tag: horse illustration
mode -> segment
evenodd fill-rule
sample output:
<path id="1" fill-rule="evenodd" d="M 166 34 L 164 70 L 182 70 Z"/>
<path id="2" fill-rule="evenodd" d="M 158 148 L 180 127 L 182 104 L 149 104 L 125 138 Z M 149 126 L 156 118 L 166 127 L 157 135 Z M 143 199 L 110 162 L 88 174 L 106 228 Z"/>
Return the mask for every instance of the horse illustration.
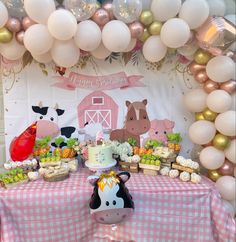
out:
<path id="1" fill-rule="evenodd" d="M 126 101 L 126 105 L 128 109 L 124 127 L 125 128 L 121 129 L 113 130 L 110 135 L 110 139 L 113 140 L 117 140 L 121 142 L 124 142 L 131 138 L 135 139 L 137 143 L 135 145 L 140 146 L 140 135 L 146 133 L 150 128 L 150 122 L 146 109 L 147 101 L 146 99 L 141 102 L 135 102 L 131 103 L 130 101 Z"/>

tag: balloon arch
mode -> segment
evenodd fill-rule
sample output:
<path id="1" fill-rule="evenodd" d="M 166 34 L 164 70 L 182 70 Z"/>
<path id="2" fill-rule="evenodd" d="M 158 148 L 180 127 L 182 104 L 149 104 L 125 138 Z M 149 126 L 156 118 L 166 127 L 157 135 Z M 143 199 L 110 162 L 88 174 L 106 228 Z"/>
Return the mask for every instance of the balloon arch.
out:
<path id="1" fill-rule="evenodd" d="M 215 0 L 213 5 L 210 0 L 184 0 L 160 0 L 146 1 L 151 5 L 147 8 L 147 3 L 142 6 L 145 1 L 138 0 L 116 0 L 110 1 L 82 0 L 78 1 L 68 0 L 61 1 L 45 0 L 13 0 L 9 1 L 1 0 L 0 5 L 0 55 L 9 60 L 19 60 L 28 50 L 35 60 L 41 63 L 48 63 L 52 61 L 58 66 L 68 68 L 74 66 L 79 60 L 81 53 L 87 53 L 98 59 L 105 59 L 113 52 L 132 52 L 141 49 L 146 60 L 150 62 L 157 62 L 163 59 L 170 48 L 191 62 L 188 66 L 188 70 L 199 84 L 199 88 L 193 90 L 186 94 L 184 100 L 189 111 L 195 113 L 196 121 L 189 127 L 189 135 L 191 139 L 198 147 L 200 163 L 208 170 L 208 177 L 215 182 L 224 200 L 231 201 L 235 199 L 236 183 L 235 179 L 236 175 L 236 127 L 235 120 L 236 114 L 232 107 L 233 100 L 232 96 L 236 89 L 235 76 L 236 26 L 235 14 L 224 16 L 226 6 L 223 0 Z"/>

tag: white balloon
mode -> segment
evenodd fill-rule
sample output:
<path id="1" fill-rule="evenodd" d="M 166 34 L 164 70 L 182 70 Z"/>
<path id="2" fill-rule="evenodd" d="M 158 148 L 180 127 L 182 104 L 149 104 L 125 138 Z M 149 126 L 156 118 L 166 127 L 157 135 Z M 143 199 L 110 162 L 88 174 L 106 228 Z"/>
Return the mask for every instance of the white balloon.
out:
<path id="1" fill-rule="evenodd" d="M 73 14 L 69 11 L 64 9 L 58 9 L 51 14 L 48 19 L 48 28 L 53 37 L 59 40 L 68 40 L 72 38 L 75 34 L 77 29 L 77 23 L 76 19 Z"/>
<path id="2" fill-rule="evenodd" d="M 233 60 L 229 57 L 225 56 L 216 56 L 209 61 L 206 66 L 206 71 L 209 78 L 214 81 L 217 82 L 222 83 L 220 82 L 225 82 L 231 79 L 235 79 L 235 64 Z"/>
<path id="3" fill-rule="evenodd" d="M 233 217 L 234 217 L 236 211 L 235 210 L 234 206 L 228 201 L 223 199 L 222 201 L 224 205 L 225 208 L 229 214 Z"/>
<path id="4" fill-rule="evenodd" d="M 8 19 L 8 11 L 5 5 L 0 1 L 0 28 L 1 28 L 7 23 Z"/>
<path id="5" fill-rule="evenodd" d="M 200 153 L 200 154 L 199 158 L 201 163 L 203 167 L 210 170 L 214 170 L 220 168 L 223 164 L 225 160 L 225 156 L 223 152 L 224 151 L 219 150 L 212 146 L 211 146 L 204 148 Z"/>
<path id="6" fill-rule="evenodd" d="M 160 35 L 161 37 L 162 42 L 167 46 L 171 48 L 178 48 L 185 45 L 189 39 L 191 33 L 188 25 L 184 20 L 177 18 L 173 18 L 168 20 L 163 24 Z"/>
<path id="7" fill-rule="evenodd" d="M 102 34 L 102 40 L 105 47 L 112 52 L 121 52 L 125 50 L 128 46 L 131 40 L 131 34 L 129 29 L 127 25 L 121 21 L 117 20 L 113 20 L 109 22 L 103 27 Z"/>
<path id="8" fill-rule="evenodd" d="M 195 122 L 190 126 L 189 131 L 189 136 L 191 140 L 193 143 L 201 145 L 209 143 L 214 137 L 216 133 L 216 130 L 214 125 L 212 122 L 204 120 L 200 120 Z"/>
<path id="9" fill-rule="evenodd" d="M 226 6 L 226 10 L 225 14 L 228 14 L 226 15 L 231 14 L 235 14 L 236 4 L 235 0 L 224 0 Z"/>
<path id="10" fill-rule="evenodd" d="M 230 176 L 221 176 L 216 182 L 216 187 L 219 191 L 221 195 L 222 198 L 226 200 L 234 200 L 236 195 L 236 179 L 234 177 Z"/>
<path id="11" fill-rule="evenodd" d="M 232 99 L 230 94 L 227 92 L 223 90 L 214 90 L 216 91 L 212 91 L 207 97 L 207 105 L 209 109 L 217 113 L 222 113 L 228 111 L 231 107 L 232 103 Z"/>
<path id="12" fill-rule="evenodd" d="M 207 0 L 207 2 L 209 6 L 209 15 L 212 16 L 224 16 L 225 14 L 226 8 L 225 4 L 223 0 Z"/>
<path id="13" fill-rule="evenodd" d="M 129 52 L 133 50 L 136 45 L 137 41 L 137 39 L 133 38 L 131 38 L 131 40 L 128 46 L 123 52 Z"/>
<path id="14" fill-rule="evenodd" d="M 178 53 L 179 53 L 184 56 L 190 56 L 194 55 L 194 54 L 199 48 L 199 46 L 197 42 L 195 41 L 192 42 L 192 43 L 184 45 L 184 46 L 177 49 Z"/>
<path id="15" fill-rule="evenodd" d="M 54 62 L 59 66 L 68 68 L 74 66 L 78 61 L 80 56 L 80 52 L 78 48 L 75 44 L 73 40 L 63 41 L 58 41 L 55 41 L 51 50 L 51 55 Z"/>
<path id="16" fill-rule="evenodd" d="M 34 54 L 37 55 L 41 55 L 47 52 L 51 49 L 54 40 L 53 39 L 46 26 L 41 24 L 35 24 L 30 27 L 25 31 L 24 40 L 24 44 L 27 50 L 28 50 Z"/>
<path id="17" fill-rule="evenodd" d="M 180 18 L 186 21 L 190 28 L 191 29 L 195 29 L 199 27 L 205 22 L 209 15 L 209 7 L 206 1 L 204 0 L 186 0 L 183 4 L 180 10 L 179 14 L 179 18 Z"/>
<path id="18" fill-rule="evenodd" d="M 185 94 L 184 99 L 184 103 L 187 109 L 192 112 L 201 112 L 208 106 L 206 105 L 207 93 L 202 89 L 193 89 L 193 90 Z"/>
<path id="19" fill-rule="evenodd" d="M 84 21 L 83 21 L 78 24 L 76 33 L 74 39 L 77 46 L 81 49 L 85 51 L 92 51 L 96 49 L 100 45 L 102 37 L 102 35 L 101 31 L 99 27 L 96 23 L 91 20 L 86 20 Z"/>
<path id="20" fill-rule="evenodd" d="M 151 10 L 153 14 L 155 20 L 161 21 L 162 22 L 166 21 L 171 18 L 174 18 L 178 13 L 181 7 L 181 0 L 153 0 L 151 6 Z"/>
<path id="21" fill-rule="evenodd" d="M 236 112 L 232 110 L 228 110 L 230 111 L 227 111 L 218 115 L 215 120 L 215 125 L 217 130 L 221 133 L 227 136 L 236 136 L 236 116 Z"/>
<path id="22" fill-rule="evenodd" d="M 0 52 L 2 55 L 4 57 L 9 60 L 17 60 L 21 58 L 23 58 L 22 57 L 26 51 L 26 48 L 22 45 L 17 42 L 15 38 L 13 38 L 9 43 L 1 44 L 0 45 Z"/>
<path id="23" fill-rule="evenodd" d="M 111 51 L 107 50 L 103 44 L 102 42 L 99 47 L 95 50 L 91 51 L 92 56 L 98 59 L 102 59 L 103 60 L 108 57 L 111 53 Z"/>
<path id="24" fill-rule="evenodd" d="M 229 147 L 224 150 L 226 158 L 230 161 L 236 165 L 236 139 L 232 140 L 231 141 Z"/>
<path id="25" fill-rule="evenodd" d="M 51 13 L 56 10 L 55 2 L 52 0 L 24 0 L 24 7 L 26 12 L 31 19 L 38 23 L 45 24 L 46 24 Z"/>
<path id="26" fill-rule="evenodd" d="M 234 14 L 229 14 L 231 15 L 226 15 L 225 18 L 229 21 L 235 25 L 236 25 L 236 15 Z"/>
<path id="27" fill-rule="evenodd" d="M 143 54 L 146 60 L 150 62 L 157 62 L 164 58 L 167 52 L 167 47 L 164 45 L 159 36 L 150 36 L 145 42 L 143 46 Z"/>
<path id="28" fill-rule="evenodd" d="M 32 56 L 37 62 L 42 63 L 48 64 L 49 63 L 53 60 L 52 59 L 50 51 L 41 55 L 36 55 L 32 54 Z"/>

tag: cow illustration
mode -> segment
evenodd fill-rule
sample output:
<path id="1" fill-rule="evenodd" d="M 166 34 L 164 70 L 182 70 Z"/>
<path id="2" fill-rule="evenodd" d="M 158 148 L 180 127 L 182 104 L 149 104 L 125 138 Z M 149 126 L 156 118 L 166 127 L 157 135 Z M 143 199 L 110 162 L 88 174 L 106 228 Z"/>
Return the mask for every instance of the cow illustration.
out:
<path id="1" fill-rule="evenodd" d="M 40 139 L 47 136 L 55 137 L 61 134 L 61 135 L 67 137 L 65 138 L 70 138 L 71 136 L 75 131 L 75 127 L 68 126 L 68 127 L 59 128 L 58 123 L 58 117 L 64 114 L 65 110 L 59 109 L 57 104 L 54 108 L 43 106 L 42 105 L 41 101 L 38 106 L 32 106 L 32 110 L 37 114 L 37 130 L 36 137 Z"/>
<path id="2" fill-rule="evenodd" d="M 98 223 L 107 224 L 116 224 L 121 222 L 130 216 L 133 212 L 134 208 L 134 204 L 131 196 L 128 190 L 125 186 L 125 182 L 129 180 L 130 176 L 129 172 L 122 172 L 118 174 L 112 171 L 108 174 L 102 174 L 100 177 L 96 176 L 90 176 L 88 179 L 90 184 L 94 186 L 94 190 L 91 198 L 90 205 L 90 211 L 93 217 Z"/>

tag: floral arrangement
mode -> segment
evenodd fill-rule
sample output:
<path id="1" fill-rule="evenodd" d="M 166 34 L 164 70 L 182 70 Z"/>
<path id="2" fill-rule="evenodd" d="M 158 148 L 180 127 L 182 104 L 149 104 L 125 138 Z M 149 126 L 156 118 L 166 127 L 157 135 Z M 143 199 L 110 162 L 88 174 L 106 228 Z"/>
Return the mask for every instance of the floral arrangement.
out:
<path id="1" fill-rule="evenodd" d="M 88 145 L 92 143 L 88 142 L 81 142 L 77 141 L 74 145 L 73 148 L 77 153 L 83 160 L 88 160 Z"/>

